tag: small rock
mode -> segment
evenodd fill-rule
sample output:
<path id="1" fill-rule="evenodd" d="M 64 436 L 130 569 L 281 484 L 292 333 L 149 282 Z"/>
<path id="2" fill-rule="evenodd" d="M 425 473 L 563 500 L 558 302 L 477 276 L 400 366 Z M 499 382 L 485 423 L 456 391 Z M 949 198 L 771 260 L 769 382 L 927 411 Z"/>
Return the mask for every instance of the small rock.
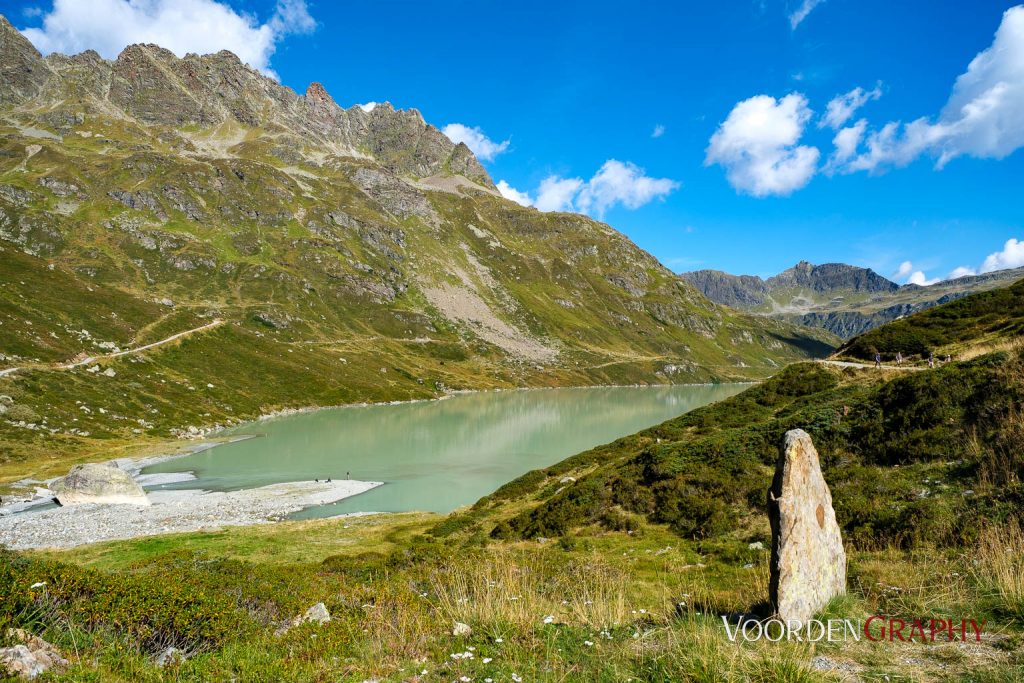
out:
<path id="1" fill-rule="evenodd" d="M 748 550 L 754 550 L 758 551 L 764 549 L 764 546 L 762 542 L 758 541 L 757 542 L 753 542 L 748 545 Z"/>
<path id="2" fill-rule="evenodd" d="M 324 624 L 330 622 L 331 618 L 328 610 L 323 602 L 318 602 L 307 610 L 298 620 L 298 624 L 314 622 L 312 623 Z"/>
<path id="3" fill-rule="evenodd" d="M 117 373 L 116 372 L 113 368 L 108 367 L 102 374 L 105 376 L 110 377 L 115 377 Z"/>
<path id="4" fill-rule="evenodd" d="M 56 648 L 46 641 L 21 629 L 10 629 L 6 632 L 8 637 L 21 642 L 13 647 L 0 649 L 0 667 L 10 673 L 30 680 L 51 669 L 57 669 L 67 666 L 68 662 Z"/>
<path id="5" fill-rule="evenodd" d="M 157 657 L 156 662 L 157 666 L 162 667 L 179 665 L 187 659 L 186 655 L 180 649 L 173 647 L 168 647 Z"/>
<path id="6" fill-rule="evenodd" d="M 456 621 L 453 626 L 452 633 L 453 636 L 470 636 L 472 633 L 472 628 L 468 625 L 464 623 Z"/>

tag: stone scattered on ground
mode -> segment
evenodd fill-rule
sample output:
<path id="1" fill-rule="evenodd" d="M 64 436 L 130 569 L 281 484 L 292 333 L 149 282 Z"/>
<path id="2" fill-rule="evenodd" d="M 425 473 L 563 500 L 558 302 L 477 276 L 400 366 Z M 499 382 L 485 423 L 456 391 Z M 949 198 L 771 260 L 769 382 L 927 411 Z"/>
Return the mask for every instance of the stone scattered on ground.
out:
<path id="1" fill-rule="evenodd" d="M 0 516 L 0 543 L 12 549 L 68 548 L 91 543 L 173 533 L 220 529 L 224 527 L 272 523 L 307 507 L 332 503 L 374 488 L 382 483 L 345 480 L 332 482 L 291 482 L 229 492 L 210 492 L 199 490 L 159 490 L 149 492 L 150 506 L 85 504 Z"/>
<path id="2" fill-rule="evenodd" d="M 168 647 L 157 656 L 156 663 L 158 667 L 174 666 L 183 663 L 187 658 L 184 652 L 177 648 L 173 647 Z"/>
<path id="3" fill-rule="evenodd" d="M 14 646 L 0 649 L 0 669 L 5 670 L 8 674 L 31 680 L 52 669 L 58 670 L 68 665 L 68 662 L 58 650 L 46 641 L 21 629 L 9 629 L 6 636 L 20 642 Z"/>
<path id="4" fill-rule="evenodd" d="M 88 504 L 118 504 L 149 505 L 150 502 L 141 486 L 134 480 L 130 474 L 110 463 L 89 463 L 74 466 L 65 477 L 55 481 L 51 488 L 61 506 Z"/>
<path id="5" fill-rule="evenodd" d="M 772 531 L 772 550 L 769 591 L 770 601 L 780 619 L 805 622 L 827 605 L 832 598 L 846 591 L 846 558 L 829 488 L 823 478 L 818 454 L 809 435 L 801 429 L 787 431 L 777 464 L 773 483 L 768 493 L 769 519 Z"/>
<path id="6" fill-rule="evenodd" d="M 319 602 L 309 608 L 302 616 L 297 618 L 296 624 L 311 623 L 324 624 L 330 622 L 331 618 L 328 610 L 323 602 Z"/>

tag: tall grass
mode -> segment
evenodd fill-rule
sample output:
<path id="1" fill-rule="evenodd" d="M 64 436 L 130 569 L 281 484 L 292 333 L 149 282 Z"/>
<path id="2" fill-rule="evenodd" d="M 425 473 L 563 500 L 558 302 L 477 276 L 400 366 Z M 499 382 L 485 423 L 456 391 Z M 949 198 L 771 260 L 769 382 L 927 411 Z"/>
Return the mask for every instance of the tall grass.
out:
<path id="1" fill-rule="evenodd" d="M 1024 532 L 1016 519 L 1011 519 L 1007 524 L 986 526 L 980 533 L 974 559 L 975 577 L 978 583 L 996 603 L 997 610 L 1004 612 L 1018 619 L 1024 619 Z"/>
<path id="2" fill-rule="evenodd" d="M 624 588 L 627 577 L 596 556 L 584 561 L 569 562 L 559 566 L 553 566 L 535 553 L 503 552 L 490 553 L 483 559 L 459 561 L 433 571 L 429 576 L 430 596 L 440 614 L 451 620 L 472 624 L 503 624 L 525 629 L 541 624 L 547 616 L 555 621 L 599 629 L 624 623 L 628 613 Z"/>

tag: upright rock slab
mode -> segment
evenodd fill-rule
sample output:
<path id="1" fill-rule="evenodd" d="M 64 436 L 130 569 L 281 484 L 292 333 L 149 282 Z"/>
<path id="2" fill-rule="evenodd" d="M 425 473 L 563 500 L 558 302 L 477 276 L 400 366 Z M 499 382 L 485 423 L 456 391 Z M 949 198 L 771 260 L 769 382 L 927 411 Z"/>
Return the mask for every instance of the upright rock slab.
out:
<path id="1" fill-rule="evenodd" d="M 831 598 L 846 591 L 846 557 L 830 491 L 822 475 L 818 454 L 809 435 L 801 429 L 787 431 L 779 457 L 772 486 L 768 492 L 769 519 L 772 531 L 772 550 L 769 591 L 770 600 L 779 619 L 806 621 L 827 605 Z"/>
<path id="2" fill-rule="evenodd" d="M 149 505 L 150 501 L 141 487 L 130 474 L 109 463 L 90 463 L 74 466 L 65 477 L 54 482 L 51 488 L 60 504 L 64 506 L 79 504 L 124 504 Z"/>

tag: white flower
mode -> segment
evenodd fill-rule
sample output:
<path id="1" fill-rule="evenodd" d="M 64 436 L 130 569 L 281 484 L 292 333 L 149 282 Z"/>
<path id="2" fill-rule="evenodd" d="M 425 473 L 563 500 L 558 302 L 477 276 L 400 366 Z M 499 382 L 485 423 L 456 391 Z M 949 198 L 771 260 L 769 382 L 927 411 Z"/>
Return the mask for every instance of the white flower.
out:
<path id="1" fill-rule="evenodd" d="M 520 683 L 523 679 L 518 675 L 516 673 L 512 673 L 511 676 L 512 680 L 516 682 L 516 683 Z"/>
<path id="2" fill-rule="evenodd" d="M 468 645 L 467 650 L 471 652 L 475 651 L 475 647 L 471 646 L 469 646 Z"/>
<path id="3" fill-rule="evenodd" d="M 595 644 L 591 641 L 587 640 L 588 641 L 584 641 L 585 646 L 590 647 L 594 645 Z"/>
<path id="4" fill-rule="evenodd" d="M 472 679 L 469 677 L 464 675 L 462 676 L 461 676 L 459 680 L 464 683 L 469 683 Z"/>
<path id="5" fill-rule="evenodd" d="M 495 639 L 495 643 L 504 643 L 503 638 L 499 638 L 501 637 Z"/>
<path id="6" fill-rule="evenodd" d="M 33 583 L 30 587 L 30 589 L 34 589 L 46 586 L 46 582 L 35 582 L 37 583 Z"/>
<path id="7" fill-rule="evenodd" d="M 484 657 L 481 661 L 485 664 L 491 663 L 489 662 L 493 661 L 493 658 L 488 657 Z"/>
<path id="8" fill-rule="evenodd" d="M 550 624 L 554 621 L 554 617 L 550 615 L 543 617 L 543 623 L 546 624 Z"/>
<path id="9" fill-rule="evenodd" d="M 428 670 L 425 669 L 420 672 L 421 677 L 422 676 L 424 676 L 428 674 Z"/>

